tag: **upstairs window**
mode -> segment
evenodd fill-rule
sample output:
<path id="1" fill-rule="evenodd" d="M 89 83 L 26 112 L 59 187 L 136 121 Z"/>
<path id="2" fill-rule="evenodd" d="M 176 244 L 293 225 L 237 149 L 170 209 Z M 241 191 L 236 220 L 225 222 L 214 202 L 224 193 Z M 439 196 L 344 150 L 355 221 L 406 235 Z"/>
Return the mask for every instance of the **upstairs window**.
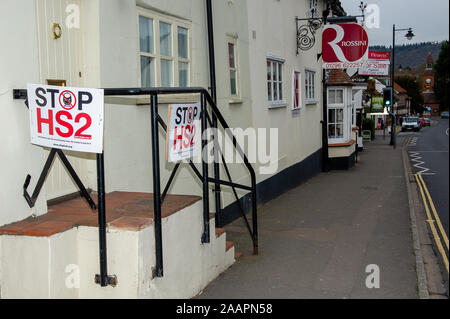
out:
<path id="1" fill-rule="evenodd" d="M 315 73 L 314 71 L 306 70 L 305 73 L 305 89 L 306 103 L 316 103 L 315 94 L 316 94 L 315 83 Z"/>
<path id="2" fill-rule="evenodd" d="M 238 97 L 239 95 L 239 83 L 238 60 L 236 40 L 237 39 L 229 39 L 227 44 L 228 54 L 228 65 L 229 73 L 230 93 L 231 97 Z"/>
<path id="3" fill-rule="evenodd" d="M 318 13 L 318 4 L 317 0 L 309 0 L 309 17 L 312 18 L 318 18 L 319 14 Z"/>
<path id="4" fill-rule="evenodd" d="M 284 103 L 284 89 L 283 74 L 284 70 L 283 69 L 284 63 L 280 60 L 276 60 L 267 58 L 267 77 L 268 97 L 269 105 L 275 106 Z"/>
<path id="5" fill-rule="evenodd" d="M 190 67 L 189 26 L 177 20 L 157 14 L 152 14 L 145 12 L 140 12 L 138 19 L 139 21 L 139 32 L 140 80 L 141 87 L 174 87 L 172 86 L 186 87 L 190 85 Z"/>

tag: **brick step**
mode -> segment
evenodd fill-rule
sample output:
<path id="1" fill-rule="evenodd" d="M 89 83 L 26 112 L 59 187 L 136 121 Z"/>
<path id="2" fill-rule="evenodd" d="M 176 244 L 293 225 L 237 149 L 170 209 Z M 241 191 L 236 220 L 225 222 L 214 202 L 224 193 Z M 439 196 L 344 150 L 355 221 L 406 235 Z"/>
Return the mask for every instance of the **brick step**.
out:
<path id="1" fill-rule="evenodd" d="M 215 228 L 216 238 L 217 236 L 217 238 L 226 233 L 226 230 L 223 228 Z"/>
<path id="2" fill-rule="evenodd" d="M 233 246 L 234 248 L 234 242 L 230 241 L 226 241 L 226 251 L 230 250 Z"/>
<path id="3" fill-rule="evenodd" d="M 34 218 L 30 217 L 24 220 L 0 227 L 0 235 L 15 235 L 45 237 L 64 232 L 72 228 L 83 226 L 98 227 L 98 221 L 97 211 L 93 211 L 84 198 L 79 197 L 49 207 L 47 214 L 40 216 Z M 106 195 L 106 221 L 111 227 L 138 231 L 152 223 L 154 218 L 153 211 L 153 194 L 149 193 L 113 192 Z M 165 218 L 201 200 L 199 196 L 175 195 L 167 195 L 162 207 L 162 217 Z"/>

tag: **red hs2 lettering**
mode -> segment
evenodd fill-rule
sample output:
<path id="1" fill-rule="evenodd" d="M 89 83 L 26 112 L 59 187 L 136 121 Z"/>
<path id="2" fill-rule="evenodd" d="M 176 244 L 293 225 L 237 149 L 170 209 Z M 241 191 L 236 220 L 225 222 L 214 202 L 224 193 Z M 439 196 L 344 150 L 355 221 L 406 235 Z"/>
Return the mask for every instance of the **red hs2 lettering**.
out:
<path id="1" fill-rule="evenodd" d="M 176 114 L 174 132 L 173 150 L 179 149 L 180 150 L 188 148 L 193 147 L 195 143 L 195 135 L 197 130 L 194 121 L 199 111 L 197 106 L 189 106 L 189 107 L 177 108 Z"/>
<path id="2" fill-rule="evenodd" d="M 37 127 L 38 133 L 42 134 L 45 129 L 49 136 L 58 136 L 64 138 L 68 138 L 73 137 L 79 139 L 93 139 L 90 134 L 83 133 L 92 126 L 92 122 L 91 116 L 87 113 L 83 112 L 83 108 L 88 107 L 93 99 L 91 92 L 79 91 L 77 96 L 72 92 L 68 90 L 62 91 L 55 89 L 38 87 L 35 91 L 36 98 L 35 102 L 37 106 Z"/>

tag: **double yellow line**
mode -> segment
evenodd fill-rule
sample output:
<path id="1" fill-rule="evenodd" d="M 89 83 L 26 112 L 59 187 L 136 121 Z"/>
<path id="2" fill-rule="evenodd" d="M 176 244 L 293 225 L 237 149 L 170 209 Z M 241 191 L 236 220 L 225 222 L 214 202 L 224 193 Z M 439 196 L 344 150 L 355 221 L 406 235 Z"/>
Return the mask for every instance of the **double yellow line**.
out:
<path id="1" fill-rule="evenodd" d="M 413 174 L 419 187 L 420 191 L 423 201 L 427 216 L 427 221 L 430 225 L 431 230 L 435 241 L 439 251 L 442 257 L 448 274 L 449 272 L 449 262 L 444 248 L 442 244 L 441 239 L 436 228 L 435 223 L 436 223 L 440 232 L 448 252 L 449 248 L 449 241 L 441 222 L 427 187 L 421 175 L 422 174 Z M 434 219 L 432 217 L 429 207 L 430 206 L 433 213 Z M 427 200 L 428 199 L 429 206 L 428 207 Z"/>

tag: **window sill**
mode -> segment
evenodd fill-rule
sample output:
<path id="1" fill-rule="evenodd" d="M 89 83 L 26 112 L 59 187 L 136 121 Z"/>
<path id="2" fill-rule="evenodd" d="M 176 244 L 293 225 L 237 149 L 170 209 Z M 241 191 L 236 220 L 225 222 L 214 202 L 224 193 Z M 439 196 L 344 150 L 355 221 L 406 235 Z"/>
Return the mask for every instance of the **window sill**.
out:
<path id="1" fill-rule="evenodd" d="M 286 108 L 288 105 L 285 103 L 280 103 L 278 104 L 269 104 L 268 108 L 271 109 Z"/>
<path id="2" fill-rule="evenodd" d="M 164 95 L 160 94 L 162 95 L 158 95 L 158 104 L 173 104 L 192 103 L 196 103 L 200 102 L 200 99 L 199 94 L 170 94 Z M 150 98 L 148 97 L 139 97 L 137 98 L 136 99 L 136 105 L 149 105 L 150 103 Z"/>
<path id="3" fill-rule="evenodd" d="M 349 141 L 345 143 L 334 143 L 329 141 L 329 143 L 328 147 L 349 147 L 356 143 L 356 141 L 352 139 L 352 140 Z"/>
<path id="4" fill-rule="evenodd" d="M 242 104 L 244 102 L 242 98 L 240 98 L 234 97 L 230 98 L 228 102 L 230 105 L 237 104 Z"/>
<path id="5" fill-rule="evenodd" d="M 310 101 L 306 101 L 305 104 L 308 105 L 315 105 L 319 102 L 315 100 L 308 100 Z"/>

